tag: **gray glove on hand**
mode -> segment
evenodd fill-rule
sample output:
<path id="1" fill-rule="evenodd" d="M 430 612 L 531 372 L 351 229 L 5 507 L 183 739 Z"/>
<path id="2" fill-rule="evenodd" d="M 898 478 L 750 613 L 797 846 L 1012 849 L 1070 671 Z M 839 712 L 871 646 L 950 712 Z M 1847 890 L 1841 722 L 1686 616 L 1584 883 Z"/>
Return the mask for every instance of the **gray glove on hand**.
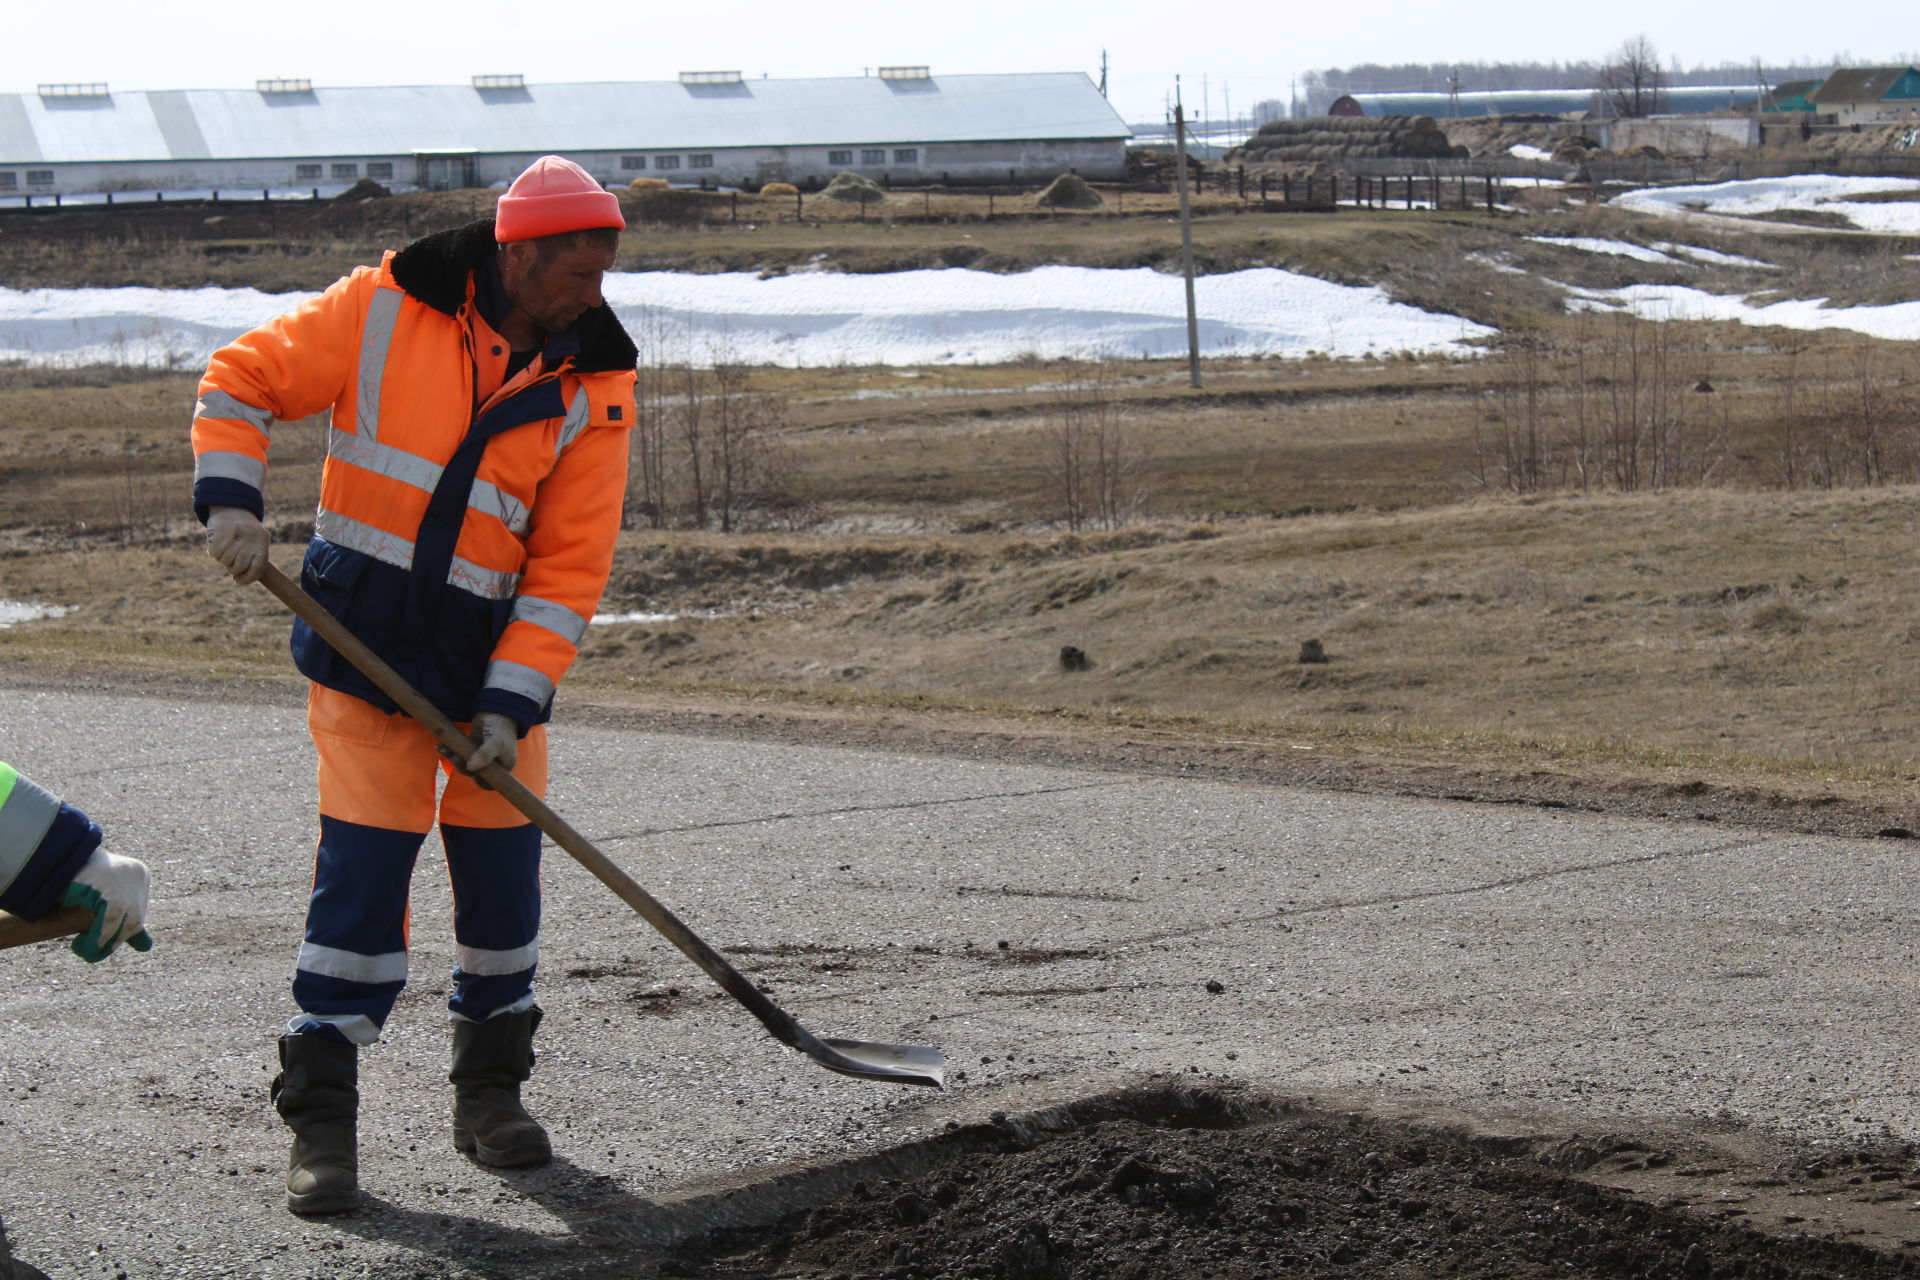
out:
<path id="1" fill-rule="evenodd" d="M 73 943 L 74 952 L 90 962 L 98 962 L 124 941 L 143 952 L 153 944 L 143 929 L 149 902 L 149 869 L 142 861 L 108 853 L 102 848 L 95 848 L 63 893 L 62 902 L 94 912 L 94 922 Z"/>
<path id="2" fill-rule="evenodd" d="M 478 744 L 465 762 L 453 761 L 463 774 L 474 775 L 490 764 L 498 764 L 510 773 L 517 761 L 518 723 L 503 713 L 481 712 L 474 716 L 468 735 Z M 443 748 L 442 754 L 452 758 Z"/>
<path id="3" fill-rule="evenodd" d="M 249 509 L 236 507 L 213 507 L 207 520 L 208 551 L 241 585 L 259 582 L 268 563 L 269 536 L 261 521 Z"/>

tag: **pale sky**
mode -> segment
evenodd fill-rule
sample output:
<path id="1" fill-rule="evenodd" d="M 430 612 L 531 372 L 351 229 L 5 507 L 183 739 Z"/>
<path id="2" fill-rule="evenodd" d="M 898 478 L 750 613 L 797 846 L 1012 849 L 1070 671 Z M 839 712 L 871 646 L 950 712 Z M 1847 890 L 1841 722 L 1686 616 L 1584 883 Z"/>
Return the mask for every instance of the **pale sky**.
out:
<path id="1" fill-rule="evenodd" d="M 86 0 L 64 3 L 10 5 L 0 92 L 33 92 L 39 83 L 106 82 L 112 90 L 251 88 L 258 78 L 307 78 L 316 86 L 462 84 L 475 74 L 522 74 L 529 83 L 672 79 L 683 70 L 732 70 L 781 78 L 856 75 L 882 65 L 930 65 L 934 74 L 1082 70 L 1097 81 L 1103 48 L 1109 62 L 1109 97 L 1128 122 L 1162 119 L 1178 74 L 1190 116 L 1242 111 L 1259 98 L 1287 99 L 1290 79 L 1301 70 L 1396 62 L 1601 60 L 1631 37 L 1646 34 L 1663 56 L 1689 66 L 1728 60 L 1888 62 L 1920 46 L 1912 6 L 1877 0 L 1811 8 L 1802 0 L 1752 0 L 1737 7 L 1698 0 L 1621 0 L 1601 5 L 1515 0 L 1382 0 L 1351 6 L 1318 0 L 1214 0 L 1209 4 L 980 0 L 964 5 L 865 0 L 649 4 L 586 0 L 532 7 L 493 0 L 428 4 L 413 0 L 334 0 L 321 4 L 234 4 L 209 0 Z"/>

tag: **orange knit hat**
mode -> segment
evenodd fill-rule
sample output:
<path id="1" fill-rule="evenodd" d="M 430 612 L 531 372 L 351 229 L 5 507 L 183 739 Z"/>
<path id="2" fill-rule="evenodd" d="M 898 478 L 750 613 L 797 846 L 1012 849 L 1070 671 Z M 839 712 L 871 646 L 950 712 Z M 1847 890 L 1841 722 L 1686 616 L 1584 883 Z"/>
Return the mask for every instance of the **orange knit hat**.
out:
<path id="1" fill-rule="evenodd" d="M 539 158 L 518 176 L 498 201 L 495 228 L 497 242 L 521 241 L 548 235 L 597 228 L 625 229 L 618 198 L 575 163 L 553 154 Z"/>

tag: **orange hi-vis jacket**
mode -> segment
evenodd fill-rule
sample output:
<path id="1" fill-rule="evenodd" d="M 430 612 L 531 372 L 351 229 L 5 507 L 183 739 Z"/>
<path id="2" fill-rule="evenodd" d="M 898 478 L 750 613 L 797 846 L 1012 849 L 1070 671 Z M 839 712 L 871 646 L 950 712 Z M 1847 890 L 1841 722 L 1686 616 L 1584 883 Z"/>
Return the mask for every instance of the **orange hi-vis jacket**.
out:
<path id="1" fill-rule="evenodd" d="M 328 446 L 315 525 L 301 573 L 307 590 L 451 718 L 464 722 L 480 711 L 505 712 L 525 728 L 548 718 L 553 689 L 571 663 L 609 576 L 625 488 L 628 436 L 634 417 L 635 347 L 607 306 L 592 309 L 508 380 L 509 346 L 494 329 L 509 309 L 499 289 L 491 220 L 416 240 L 375 268 L 359 268 L 317 297 L 216 352 L 200 385 L 192 436 L 196 461 L 194 501 L 202 520 L 212 506 L 240 506 L 262 515 L 269 441 L 274 425 L 329 410 Z M 312 680 L 394 711 L 391 701 L 300 622 L 291 639 L 296 666 Z"/>

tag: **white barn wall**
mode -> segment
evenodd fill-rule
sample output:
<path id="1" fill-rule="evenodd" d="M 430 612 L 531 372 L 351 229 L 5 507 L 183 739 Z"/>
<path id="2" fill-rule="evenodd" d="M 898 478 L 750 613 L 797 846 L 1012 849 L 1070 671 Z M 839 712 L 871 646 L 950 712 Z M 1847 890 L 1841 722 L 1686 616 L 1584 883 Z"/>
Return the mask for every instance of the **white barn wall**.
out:
<path id="1" fill-rule="evenodd" d="M 682 185 L 757 185 L 766 181 L 823 182 L 845 168 L 904 185 L 921 182 L 1046 181 L 1069 169 L 1098 180 L 1124 177 L 1128 129 L 1083 73 L 1021 73 L 886 80 L 880 77 L 723 83 L 633 82 L 479 88 L 440 86 L 275 91 L 201 90 L 98 94 L 83 111 L 46 96 L 0 93 L 0 198 L 115 192 L 336 188 L 362 177 L 413 185 L 420 177 L 417 155 L 455 156 L 472 165 L 471 186 L 503 185 L 540 154 L 556 152 L 577 160 L 610 186 L 652 175 Z M 366 173 L 369 161 L 393 165 L 390 179 Z M 679 156 L 677 168 L 659 169 L 661 155 Z M 851 151 L 849 162 L 834 163 L 829 151 Z M 885 153 L 879 164 L 862 158 L 869 149 Z M 622 165 L 626 156 L 644 157 L 644 167 Z"/>
<path id="2" fill-rule="evenodd" d="M 1044 183 L 1069 170 L 1094 181 L 1121 180 L 1126 173 L 1124 140 L 1066 140 L 1014 142 L 887 144 L 887 154 L 910 147 L 921 157 L 918 163 L 860 164 L 861 146 L 740 148 L 700 153 L 647 150 L 569 154 L 609 187 L 621 187 L 635 177 L 666 177 L 675 185 L 756 186 L 772 181 L 823 184 L 845 169 L 899 185 L 1009 182 Z M 0 189 L 0 195 L 50 196 L 127 192 L 226 190 L 237 193 L 338 186 L 368 176 L 368 163 L 391 163 L 393 176 L 382 183 L 413 184 L 417 177 L 417 159 L 411 155 L 216 160 L 55 163 L 16 166 L 19 186 Z M 543 152 L 475 155 L 475 183 L 482 187 L 505 185 Z M 697 169 L 687 167 L 688 154 L 711 154 L 713 166 Z M 25 170 L 51 171 L 54 181 L 27 185 Z M 654 167 L 660 155 L 678 155 L 681 165 L 668 171 Z M 831 150 L 853 150 L 854 163 L 830 163 Z M 645 168 L 623 169 L 624 157 L 646 156 Z M 323 171 L 317 176 L 300 176 L 299 166 L 318 163 Z M 354 175 L 335 176 L 334 165 L 353 164 Z"/>
<path id="3" fill-rule="evenodd" d="M 1623 152 L 1646 144 L 1668 154 L 1703 156 L 1759 147 L 1761 140 L 1761 121 L 1751 117 L 1733 117 L 1661 118 L 1618 119 L 1599 129 L 1601 143 L 1616 152 Z"/>

